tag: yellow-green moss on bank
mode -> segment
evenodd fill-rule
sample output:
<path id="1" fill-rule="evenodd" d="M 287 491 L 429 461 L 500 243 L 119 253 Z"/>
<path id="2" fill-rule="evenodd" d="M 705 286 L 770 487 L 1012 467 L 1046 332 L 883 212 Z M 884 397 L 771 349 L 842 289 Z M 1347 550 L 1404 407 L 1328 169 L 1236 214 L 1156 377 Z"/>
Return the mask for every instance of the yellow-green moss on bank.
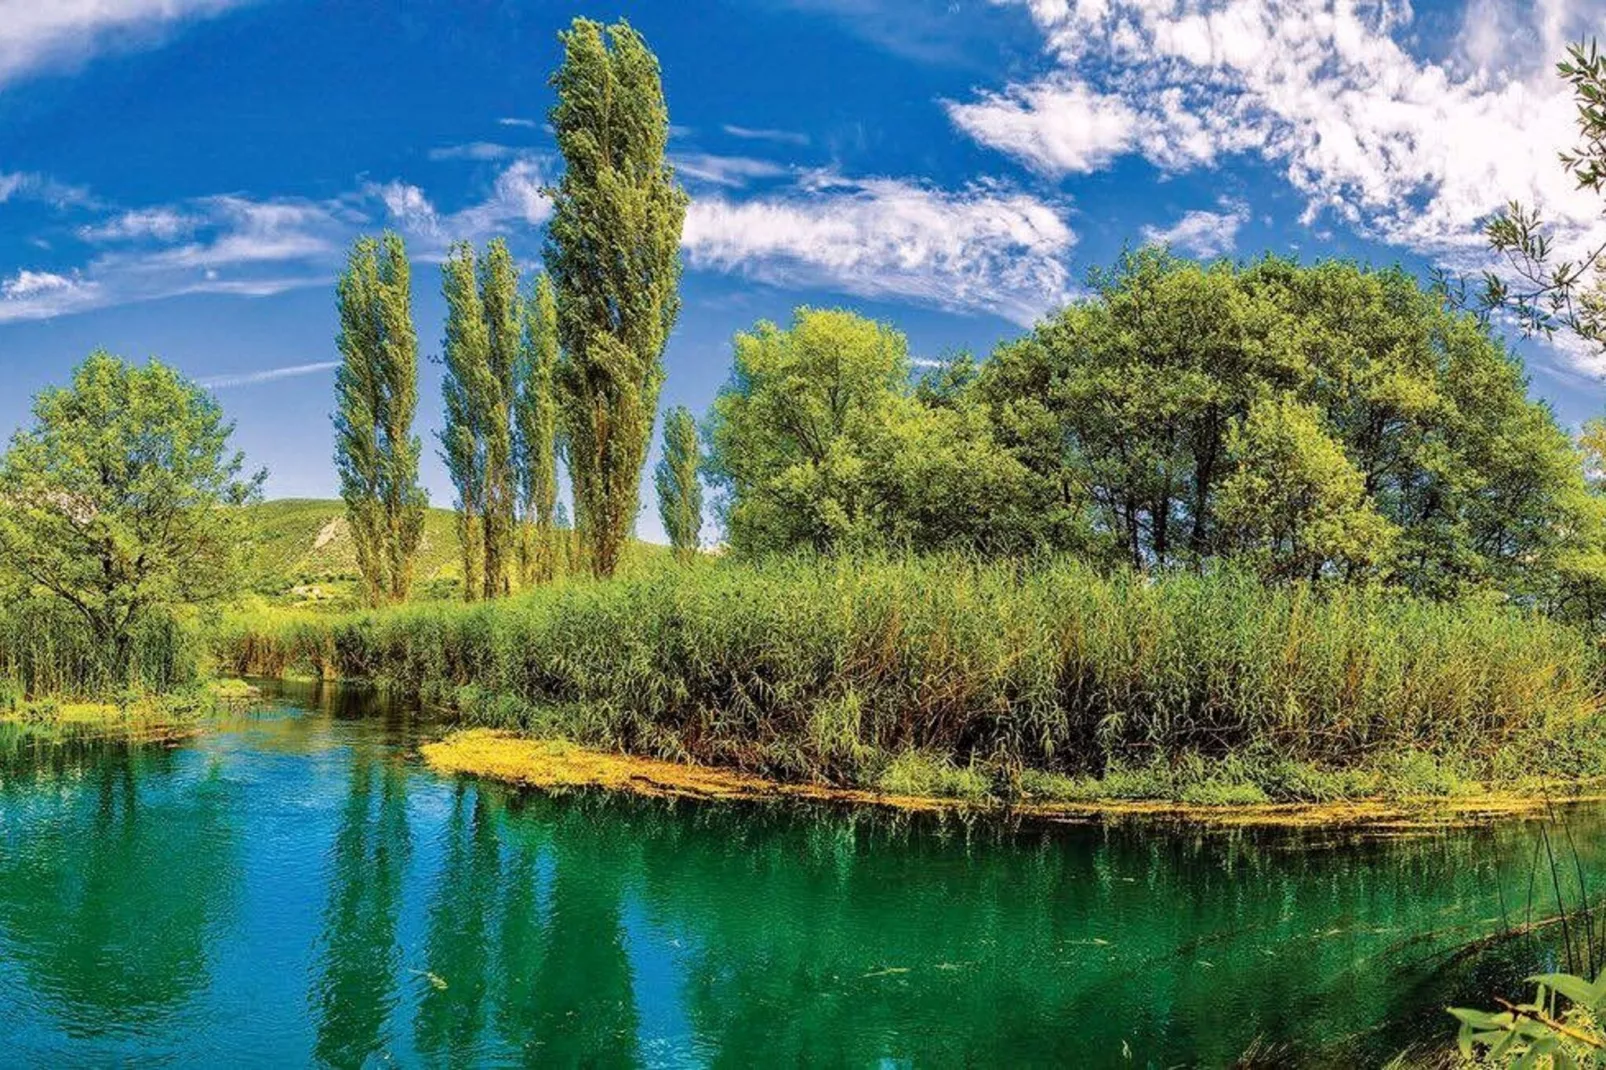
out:
<path id="1" fill-rule="evenodd" d="M 1027 794 L 1015 799 L 976 795 L 936 795 L 785 782 L 735 770 L 589 749 L 561 739 L 536 739 L 493 729 L 465 729 L 423 746 L 420 753 L 431 768 L 443 774 L 476 776 L 551 793 L 594 788 L 651 797 L 727 801 L 796 800 L 878 806 L 907 811 L 959 810 L 1004 812 L 1045 820 L 1074 821 L 1136 815 L 1227 826 L 1355 826 L 1404 830 L 1539 815 L 1556 801 L 1598 801 L 1606 799 L 1606 784 L 1578 781 L 1555 796 L 1526 790 L 1491 791 L 1472 787 L 1460 794 L 1358 798 L 1319 803 L 1205 803 L 1163 799 L 1126 799 L 1093 795 L 1076 800 Z"/>

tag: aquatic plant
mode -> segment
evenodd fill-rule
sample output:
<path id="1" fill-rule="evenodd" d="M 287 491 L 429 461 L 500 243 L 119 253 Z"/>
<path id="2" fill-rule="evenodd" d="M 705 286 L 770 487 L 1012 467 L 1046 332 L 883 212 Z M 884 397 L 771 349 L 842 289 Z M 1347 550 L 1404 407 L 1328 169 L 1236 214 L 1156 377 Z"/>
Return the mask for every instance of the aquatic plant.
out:
<path id="1" fill-rule="evenodd" d="M 1230 755 L 1293 783 L 1289 761 L 1337 769 L 1419 751 L 1473 774 L 1512 776 L 1541 758 L 1557 776 L 1603 769 L 1595 656 L 1577 632 L 1542 616 L 1486 600 L 1444 603 L 1368 586 L 1267 588 L 1250 576 L 1227 571 L 1148 578 L 1124 572 L 1107 575 L 1069 560 L 991 564 L 961 557 L 838 559 L 787 557 L 752 564 L 704 561 L 685 568 L 650 568 L 610 583 L 573 579 L 490 606 L 425 605 L 344 615 L 256 614 L 230 619 L 216 637 L 215 652 L 229 672 L 268 675 L 294 671 L 378 680 L 461 709 L 466 718 L 650 754 L 717 762 L 778 774 L 872 783 L 905 751 L 994 767 L 1086 776 L 1194 759 L 1214 769 Z"/>

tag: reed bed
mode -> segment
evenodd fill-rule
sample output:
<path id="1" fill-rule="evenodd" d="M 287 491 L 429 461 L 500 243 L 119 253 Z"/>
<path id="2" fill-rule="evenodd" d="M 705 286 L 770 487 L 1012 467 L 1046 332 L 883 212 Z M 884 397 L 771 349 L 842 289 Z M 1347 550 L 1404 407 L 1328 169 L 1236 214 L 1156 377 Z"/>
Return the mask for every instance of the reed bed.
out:
<path id="1" fill-rule="evenodd" d="M 1485 767 L 1534 761 L 1543 746 L 1553 774 L 1593 763 L 1601 706 L 1594 649 L 1577 631 L 1533 613 L 1483 600 L 1439 604 L 1379 588 L 1270 588 L 1239 574 L 1105 575 L 1069 560 L 997 564 L 945 557 L 865 560 L 780 559 L 757 563 L 701 562 L 608 582 L 570 581 L 490 605 L 425 605 L 340 616 L 279 612 L 234 617 L 216 635 L 220 665 L 236 674 L 276 676 L 291 672 L 376 680 L 458 708 L 472 721 L 553 733 L 634 752 L 730 764 L 776 774 L 861 782 L 906 754 L 932 755 L 947 763 L 1087 775 L 1190 756 L 1212 759 L 1245 754 L 1344 767 L 1408 749 Z"/>
<path id="2" fill-rule="evenodd" d="M 73 698 L 102 697 L 132 690 L 167 692 L 195 683 L 200 677 L 205 643 L 196 622 L 161 613 L 148 613 L 135 628 L 128 664 L 121 672 L 111 665 L 107 647 L 96 640 L 81 616 L 65 604 L 45 599 L 29 599 L 0 604 L 0 683 L 24 697 L 48 696 Z"/>

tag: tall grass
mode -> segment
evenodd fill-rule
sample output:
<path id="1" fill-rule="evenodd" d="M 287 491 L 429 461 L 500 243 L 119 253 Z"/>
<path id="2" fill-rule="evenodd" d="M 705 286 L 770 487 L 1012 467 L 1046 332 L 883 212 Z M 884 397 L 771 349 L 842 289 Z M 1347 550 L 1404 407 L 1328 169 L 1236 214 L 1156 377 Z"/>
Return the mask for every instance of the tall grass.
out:
<path id="1" fill-rule="evenodd" d="M 1187 754 L 1215 757 L 1251 751 L 1302 761 L 1349 764 L 1407 747 L 1468 762 L 1494 763 L 1544 742 L 1592 736 L 1600 704 L 1592 650 L 1577 632 L 1535 615 L 1486 602 L 1434 603 L 1375 588 L 1268 588 L 1235 574 L 1109 577 L 1069 561 L 1019 565 L 940 559 L 707 563 L 603 583 L 575 581 L 488 606 L 423 606 L 335 617 L 279 613 L 233 619 L 217 638 L 220 659 L 237 674 L 278 675 L 290 670 L 382 680 L 434 700 L 459 702 L 476 719 L 562 729 L 603 745 L 788 773 L 856 780 L 891 755 L 920 751 L 955 761 L 1078 773 Z"/>
<path id="2" fill-rule="evenodd" d="M 39 598 L 0 603 L 0 682 L 26 696 L 87 697 L 104 696 L 132 689 L 166 692 L 196 681 L 204 645 L 195 624 L 162 612 L 149 614 L 136 626 L 126 673 L 113 673 L 109 650 L 97 643 L 83 620 L 73 609 L 55 601 Z"/>

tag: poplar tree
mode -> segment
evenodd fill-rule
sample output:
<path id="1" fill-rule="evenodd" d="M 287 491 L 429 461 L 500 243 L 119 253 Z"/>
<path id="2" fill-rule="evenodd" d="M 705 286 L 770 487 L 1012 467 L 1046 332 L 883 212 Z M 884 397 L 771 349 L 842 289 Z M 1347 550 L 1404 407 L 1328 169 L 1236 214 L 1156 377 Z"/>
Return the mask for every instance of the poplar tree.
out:
<path id="1" fill-rule="evenodd" d="M 560 37 L 566 56 L 551 80 L 559 99 L 549 116 L 567 169 L 556 189 L 545 257 L 556 292 L 559 339 L 564 356 L 556 382 L 578 526 L 593 574 L 611 576 L 639 508 L 640 481 L 663 375 L 662 351 L 679 312 L 680 240 L 687 200 L 665 158 L 669 123 L 657 60 L 638 33 L 623 21 L 608 26 L 578 18 Z"/>
<path id="2" fill-rule="evenodd" d="M 683 562 L 691 561 L 698 550 L 702 523 L 702 492 L 699 478 L 700 458 L 696 423 L 690 411 L 681 405 L 666 412 L 663 434 L 663 452 L 655 471 L 655 480 L 660 516 L 677 558 Z"/>
<path id="3" fill-rule="evenodd" d="M 555 513 L 557 506 L 557 416 L 553 382 L 559 359 L 556 304 L 550 278 L 543 273 L 537 280 L 532 300 L 527 302 L 519 387 L 515 404 L 515 429 L 521 512 L 520 539 L 521 582 L 525 585 L 551 580 L 555 571 Z"/>
<path id="4" fill-rule="evenodd" d="M 521 349 L 521 304 L 518 292 L 518 270 L 503 239 L 492 239 L 479 266 L 480 302 L 486 326 L 486 371 L 480 405 L 484 438 L 485 474 L 484 499 L 484 593 L 487 600 L 505 595 L 511 591 L 510 570 L 515 550 L 515 515 L 518 488 L 515 476 L 513 410 L 517 368 Z"/>
<path id="5" fill-rule="evenodd" d="M 457 529 L 462 559 L 464 599 L 471 602 L 480 596 L 485 586 L 485 507 L 487 472 L 483 402 L 491 379 L 489 334 L 477 284 L 474 252 L 466 242 L 454 245 L 443 267 L 443 293 L 448 307 L 443 349 L 445 425 L 440 433 L 441 453 L 457 493 Z"/>
<path id="6" fill-rule="evenodd" d="M 411 591 L 414 559 L 422 536 L 427 497 L 417 483 L 421 441 L 411 432 L 417 404 L 417 340 L 410 309 L 410 273 L 403 240 L 389 231 L 379 240 L 367 236 L 355 242 L 336 288 L 341 328 L 336 342 L 343 360 L 336 376 L 336 466 L 368 603 L 404 602 Z"/>

